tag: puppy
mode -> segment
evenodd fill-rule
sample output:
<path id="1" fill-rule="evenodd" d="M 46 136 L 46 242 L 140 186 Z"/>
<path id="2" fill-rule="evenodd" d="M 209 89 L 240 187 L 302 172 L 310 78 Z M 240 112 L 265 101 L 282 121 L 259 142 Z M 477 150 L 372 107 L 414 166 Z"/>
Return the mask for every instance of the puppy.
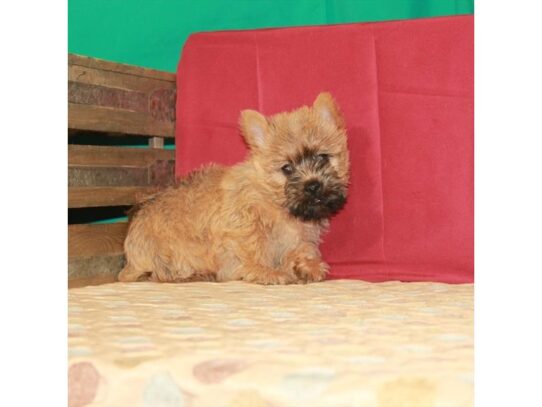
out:
<path id="1" fill-rule="evenodd" d="M 134 208 L 124 246 L 127 263 L 117 279 L 124 282 L 147 280 L 163 282 L 214 281 L 242 280 L 262 284 L 284 284 L 322 281 L 330 268 L 321 258 L 319 247 L 321 236 L 328 228 L 329 218 L 342 208 L 346 200 L 349 175 L 349 159 L 345 126 L 341 112 L 330 93 L 320 93 L 311 107 L 303 106 L 296 110 L 267 117 L 254 110 L 242 110 L 240 118 L 241 131 L 251 151 L 246 161 L 230 167 L 210 165 L 192 173 L 175 186 L 158 193 Z"/>

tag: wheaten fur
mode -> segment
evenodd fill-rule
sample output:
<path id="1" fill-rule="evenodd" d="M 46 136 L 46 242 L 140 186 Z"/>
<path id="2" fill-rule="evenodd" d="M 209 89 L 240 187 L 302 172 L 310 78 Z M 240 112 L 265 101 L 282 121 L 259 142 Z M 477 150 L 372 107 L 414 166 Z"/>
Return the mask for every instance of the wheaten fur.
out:
<path id="1" fill-rule="evenodd" d="M 284 284 L 324 280 L 329 267 L 321 258 L 319 247 L 322 235 L 328 227 L 329 219 L 343 204 L 347 194 L 349 162 L 345 127 L 341 113 L 330 94 L 322 92 L 311 107 L 304 106 L 292 112 L 276 114 L 267 118 L 254 110 L 241 111 L 240 128 L 250 150 L 247 160 L 231 167 L 210 165 L 192 173 L 177 184 L 139 204 L 130 222 L 128 234 L 124 244 L 127 263 L 119 275 L 119 281 L 149 280 L 164 282 L 180 282 L 200 280 L 218 281 L 241 280 L 263 284 Z"/>

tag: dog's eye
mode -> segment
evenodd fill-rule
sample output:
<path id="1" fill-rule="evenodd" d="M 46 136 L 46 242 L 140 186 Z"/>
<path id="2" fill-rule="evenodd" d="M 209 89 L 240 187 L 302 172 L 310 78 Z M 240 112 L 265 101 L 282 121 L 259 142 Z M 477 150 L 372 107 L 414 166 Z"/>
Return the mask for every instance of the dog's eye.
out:
<path id="1" fill-rule="evenodd" d="M 294 169 L 292 165 L 290 164 L 286 164 L 281 167 L 281 171 L 286 175 L 291 175 L 293 173 Z"/>
<path id="2" fill-rule="evenodd" d="M 321 153 L 323 154 L 318 154 L 317 159 L 320 162 L 325 163 L 329 161 L 330 156 L 329 154 Z"/>

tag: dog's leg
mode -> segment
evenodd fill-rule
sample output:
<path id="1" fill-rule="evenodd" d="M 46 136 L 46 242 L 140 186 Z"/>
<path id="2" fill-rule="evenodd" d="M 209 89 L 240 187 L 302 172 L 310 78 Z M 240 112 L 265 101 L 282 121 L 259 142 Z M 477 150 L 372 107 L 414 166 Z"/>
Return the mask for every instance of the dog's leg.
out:
<path id="1" fill-rule="evenodd" d="M 269 265 L 265 255 L 263 257 L 264 249 L 258 250 L 252 245 L 241 246 L 233 243 L 225 252 L 222 262 L 222 266 L 217 275 L 217 281 L 224 281 L 241 280 L 247 282 L 266 285 L 285 284 L 297 283 L 297 277 L 293 272 L 282 267 L 276 268 Z"/>
<path id="2" fill-rule="evenodd" d="M 228 233 L 217 239 L 220 243 L 220 248 L 213 251 L 219 254 L 217 281 L 224 281 L 241 280 L 248 282 L 266 285 L 297 283 L 297 278 L 291 269 L 284 268 L 276 260 L 276 251 L 273 247 L 272 235 L 274 214 L 265 207 L 253 207 L 236 209 L 237 217 L 234 222 L 228 228 Z M 234 203 L 235 209 L 238 204 Z"/>
<path id="3" fill-rule="evenodd" d="M 224 280 L 242 280 L 248 282 L 266 285 L 281 284 L 290 284 L 297 283 L 298 279 L 292 267 L 285 267 L 272 261 L 266 253 L 265 246 L 261 246 L 252 241 L 253 245 L 248 245 L 241 247 L 236 244 L 235 261 L 230 260 L 227 268 L 230 272 L 220 273 Z"/>
<path id="4" fill-rule="evenodd" d="M 197 281 L 196 271 L 181 253 L 177 253 L 173 250 L 168 248 L 162 248 L 162 252 L 154 256 L 154 269 L 152 275 L 152 280 L 158 282 L 180 282 Z"/>
<path id="5" fill-rule="evenodd" d="M 319 251 L 309 244 L 303 243 L 286 256 L 285 263 L 286 268 L 291 269 L 295 275 L 299 278 L 300 282 L 306 283 L 311 282 L 323 281 L 329 270 L 329 266 L 321 259 Z"/>

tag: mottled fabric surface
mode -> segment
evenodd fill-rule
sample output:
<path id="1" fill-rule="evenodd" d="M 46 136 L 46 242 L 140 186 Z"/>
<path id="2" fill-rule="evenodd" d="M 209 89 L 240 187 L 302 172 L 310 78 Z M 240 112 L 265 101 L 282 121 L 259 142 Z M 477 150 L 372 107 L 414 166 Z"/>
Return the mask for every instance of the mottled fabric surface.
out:
<path id="1" fill-rule="evenodd" d="M 437 283 L 369 283 L 352 280 L 337 280 L 306 285 L 262 286 L 238 282 L 169 284 L 141 283 L 118 283 L 69 290 L 69 406 L 210 406 L 388 406 L 392 407 L 471 406 L 473 401 L 473 285 L 449 285 Z"/>

